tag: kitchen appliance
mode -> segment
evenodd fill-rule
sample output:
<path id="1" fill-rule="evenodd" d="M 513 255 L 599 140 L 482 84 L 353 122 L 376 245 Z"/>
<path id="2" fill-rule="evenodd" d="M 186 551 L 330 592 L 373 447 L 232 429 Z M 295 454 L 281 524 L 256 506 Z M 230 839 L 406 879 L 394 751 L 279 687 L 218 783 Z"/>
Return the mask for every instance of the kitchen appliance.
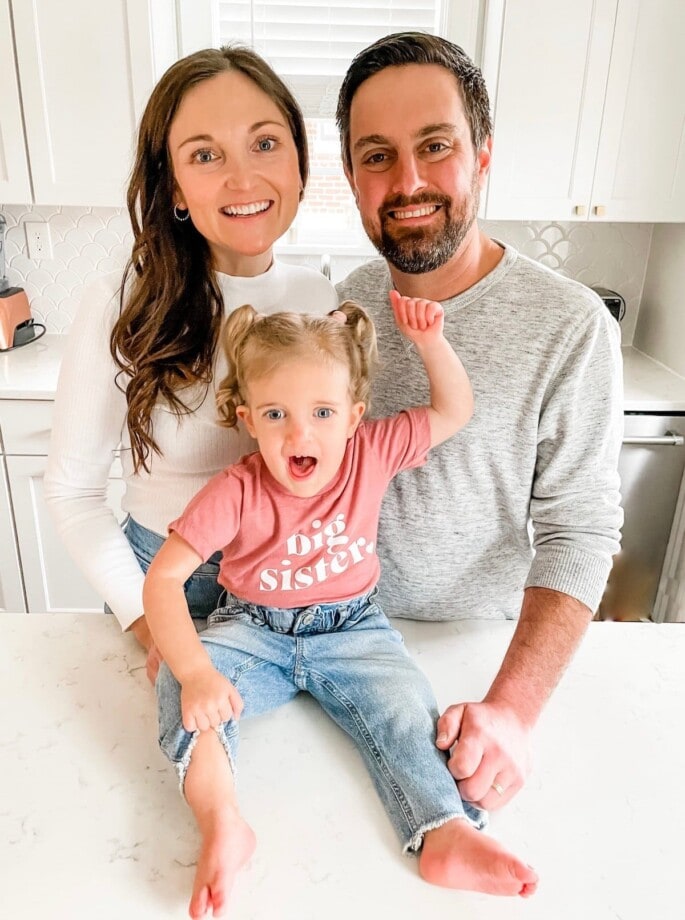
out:
<path id="1" fill-rule="evenodd" d="M 10 287 L 9 282 L 5 274 L 5 237 L 6 221 L 0 213 L 0 352 L 8 351 L 27 344 L 45 334 L 46 328 L 43 324 L 35 322 L 32 317 L 26 292 L 20 287 Z"/>
<path id="2" fill-rule="evenodd" d="M 600 296 L 612 316 L 619 322 L 622 320 L 625 313 L 625 300 L 621 295 L 614 291 L 601 286 L 595 286 L 591 289 Z"/>
<path id="3" fill-rule="evenodd" d="M 645 620 L 653 618 L 654 608 L 658 605 L 661 575 L 670 537 L 685 467 L 685 413 L 662 414 L 626 412 L 624 418 L 624 438 L 619 460 L 622 502 L 625 515 L 620 552 L 616 555 L 608 584 L 597 615 L 599 619 L 624 620 Z"/>

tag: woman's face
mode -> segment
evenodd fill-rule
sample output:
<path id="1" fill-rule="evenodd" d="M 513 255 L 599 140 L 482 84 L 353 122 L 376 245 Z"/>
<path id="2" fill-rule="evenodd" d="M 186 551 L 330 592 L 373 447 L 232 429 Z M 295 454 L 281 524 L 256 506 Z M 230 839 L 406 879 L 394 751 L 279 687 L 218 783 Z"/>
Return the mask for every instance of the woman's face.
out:
<path id="1" fill-rule="evenodd" d="M 171 124 L 168 143 L 176 184 L 175 205 L 189 210 L 194 226 L 208 241 L 215 270 L 238 276 L 255 276 L 267 270 L 272 260 L 271 246 L 289 227 L 296 216 L 301 188 L 297 150 L 286 119 L 275 102 L 242 72 L 235 70 L 221 73 L 197 85 L 186 93 Z"/>

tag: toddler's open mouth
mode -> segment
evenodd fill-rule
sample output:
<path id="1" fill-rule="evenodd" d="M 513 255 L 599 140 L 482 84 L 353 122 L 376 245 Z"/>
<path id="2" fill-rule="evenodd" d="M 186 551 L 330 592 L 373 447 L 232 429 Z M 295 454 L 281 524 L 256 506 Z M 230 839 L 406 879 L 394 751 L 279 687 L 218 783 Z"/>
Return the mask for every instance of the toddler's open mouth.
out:
<path id="1" fill-rule="evenodd" d="M 316 467 L 317 463 L 316 458 L 309 456 L 290 456 L 288 459 L 289 472 L 293 478 L 300 479 L 304 479 L 311 475 Z"/>

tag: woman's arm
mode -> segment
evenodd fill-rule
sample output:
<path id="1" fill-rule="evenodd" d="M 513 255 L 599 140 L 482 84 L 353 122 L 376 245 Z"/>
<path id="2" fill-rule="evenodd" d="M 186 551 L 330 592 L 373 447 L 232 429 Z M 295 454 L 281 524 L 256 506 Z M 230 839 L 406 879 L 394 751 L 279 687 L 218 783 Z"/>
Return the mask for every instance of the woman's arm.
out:
<path id="1" fill-rule="evenodd" d="M 126 399 L 115 383 L 116 368 L 109 351 L 109 336 L 118 308 L 120 279 L 110 274 L 87 288 L 70 330 L 59 379 L 48 464 L 44 482 L 45 496 L 57 531 L 79 568 L 96 591 L 109 605 L 125 630 L 142 614 L 143 574 L 114 514 L 106 502 L 107 482 L 115 451 L 120 444 L 126 416 Z"/>
<path id="2" fill-rule="evenodd" d="M 405 297 L 392 289 L 390 299 L 398 328 L 414 345 L 424 364 L 430 385 L 430 398 L 429 417 L 432 448 L 453 435 L 469 421 L 473 413 L 473 394 L 468 377 L 461 361 L 443 334 L 444 315 L 442 306 L 436 302 L 422 299 Z"/>

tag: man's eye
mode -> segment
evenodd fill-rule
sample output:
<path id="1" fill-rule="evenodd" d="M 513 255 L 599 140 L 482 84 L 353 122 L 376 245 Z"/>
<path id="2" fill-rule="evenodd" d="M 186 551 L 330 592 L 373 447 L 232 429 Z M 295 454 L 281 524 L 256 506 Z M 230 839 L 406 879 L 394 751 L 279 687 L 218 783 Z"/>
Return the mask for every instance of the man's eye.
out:
<path id="1" fill-rule="evenodd" d="M 379 152 L 371 154 L 365 158 L 364 162 L 371 165 L 380 164 L 384 162 L 387 157 L 388 156 L 384 153 Z"/>
<path id="2" fill-rule="evenodd" d="M 333 412 L 332 408 L 324 407 L 320 407 L 315 410 L 315 415 L 317 418 L 326 419 L 332 416 Z"/>
<path id="3" fill-rule="evenodd" d="M 265 415 L 267 419 L 275 421 L 283 418 L 283 411 L 279 409 L 271 409 L 266 412 Z"/>
<path id="4" fill-rule="evenodd" d="M 427 152 L 432 153 L 440 153 L 448 149 L 448 145 L 443 142 L 439 141 L 435 141 L 426 145 Z"/>

